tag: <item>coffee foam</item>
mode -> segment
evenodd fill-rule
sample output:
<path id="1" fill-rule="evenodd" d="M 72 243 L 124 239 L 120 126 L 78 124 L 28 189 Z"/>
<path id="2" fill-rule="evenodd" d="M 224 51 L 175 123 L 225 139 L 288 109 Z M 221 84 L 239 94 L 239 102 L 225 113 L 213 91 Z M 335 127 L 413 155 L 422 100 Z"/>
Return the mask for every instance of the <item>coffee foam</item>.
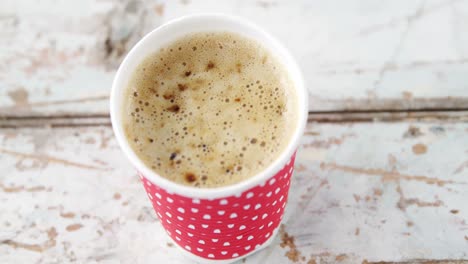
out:
<path id="1" fill-rule="evenodd" d="M 208 188 L 230 185 L 239 182 L 255 175 L 274 161 L 290 140 L 297 118 L 294 89 L 285 69 L 266 49 L 256 42 L 236 34 L 224 32 L 204 32 L 185 36 L 146 58 L 136 69 L 129 83 L 125 99 L 123 116 L 125 133 L 132 148 L 143 162 L 161 176 L 180 184 Z"/>

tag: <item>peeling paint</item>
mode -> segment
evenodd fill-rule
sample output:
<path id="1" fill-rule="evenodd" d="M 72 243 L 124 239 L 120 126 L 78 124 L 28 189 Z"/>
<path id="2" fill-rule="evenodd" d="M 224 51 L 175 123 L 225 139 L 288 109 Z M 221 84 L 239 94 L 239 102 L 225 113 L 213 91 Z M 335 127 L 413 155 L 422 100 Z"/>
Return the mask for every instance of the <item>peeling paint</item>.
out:
<path id="1" fill-rule="evenodd" d="M 23 88 L 18 88 L 18 89 L 11 91 L 8 92 L 8 95 L 10 98 L 14 103 L 15 107 L 24 107 L 28 105 L 28 99 L 29 95 L 27 90 Z"/>
<path id="2" fill-rule="evenodd" d="M 45 155 L 40 155 L 23 153 L 9 150 L 5 149 L 0 149 L 0 153 L 2 153 L 14 156 L 25 159 L 29 158 L 35 160 L 46 163 L 56 163 L 61 164 L 67 166 L 72 166 L 84 169 L 97 170 L 101 170 L 105 171 L 110 169 L 106 168 L 102 168 L 70 161 Z"/>
<path id="3" fill-rule="evenodd" d="M 83 226 L 83 225 L 78 223 L 76 224 L 68 225 L 66 228 L 67 231 L 72 232 L 76 231 L 82 228 Z"/>
<path id="4" fill-rule="evenodd" d="M 413 144 L 412 150 L 414 154 L 419 155 L 425 154 L 427 151 L 427 146 L 423 144 L 419 143 L 414 145 Z"/>
<path id="5" fill-rule="evenodd" d="M 427 184 L 435 184 L 439 186 L 443 186 L 446 184 L 460 184 L 465 185 L 468 183 L 460 181 L 443 180 L 420 175 L 413 175 L 403 174 L 396 172 L 387 171 L 382 169 L 372 168 L 367 169 L 354 167 L 350 166 L 339 165 L 334 163 L 321 163 L 319 167 L 323 170 L 340 170 L 351 173 L 359 175 L 368 176 L 381 176 L 383 181 L 394 181 L 401 180 L 416 181 L 423 182 Z"/>
<path id="6" fill-rule="evenodd" d="M 283 224 L 282 226 L 281 224 L 279 233 L 281 240 L 281 242 L 280 247 L 284 248 L 288 247 L 289 249 L 285 254 L 285 255 L 290 261 L 294 262 L 298 262 L 302 256 L 300 250 L 299 252 L 295 244 L 295 240 L 294 236 L 290 236 L 285 230 L 285 228 Z"/>
<path id="7" fill-rule="evenodd" d="M 409 126 L 408 130 L 404 133 L 403 138 L 415 138 L 423 135 L 423 134 L 420 129 L 420 128 L 413 126 Z"/>
<path id="8" fill-rule="evenodd" d="M 165 7 L 163 3 L 159 4 L 157 4 L 154 8 L 155 13 L 160 16 L 163 16 L 164 14 L 164 7 Z"/>

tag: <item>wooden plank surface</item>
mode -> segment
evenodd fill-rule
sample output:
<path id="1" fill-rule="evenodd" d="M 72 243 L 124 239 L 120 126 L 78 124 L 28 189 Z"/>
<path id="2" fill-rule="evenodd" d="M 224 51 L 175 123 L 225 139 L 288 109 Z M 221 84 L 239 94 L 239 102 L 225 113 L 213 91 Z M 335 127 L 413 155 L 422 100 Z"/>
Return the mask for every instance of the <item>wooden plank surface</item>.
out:
<path id="1" fill-rule="evenodd" d="M 466 109 L 468 102 L 467 92 L 468 56 L 468 0 L 441 0 L 337 1 L 302 0 L 298 1 L 243 1 L 185 0 L 179 1 L 87 0 L 76 2 L 61 0 L 7 0 L 0 3 L 0 114 L 8 116 L 27 116 L 104 115 L 108 113 L 108 95 L 115 71 L 123 57 L 139 38 L 165 21 L 183 15 L 202 12 L 221 12 L 243 16 L 259 24 L 281 40 L 290 49 L 304 71 L 311 102 L 310 111 L 372 110 L 379 109 Z"/>
<path id="2" fill-rule="evenodd" d="M 54 0 L 7 0 L 0 3 L 0 173 L 0 263 L 61 263 L 74 261 L 82 263 L 145 263 L 149 262 L 186 263 L 165 235 L 132 168 L 115 143 L 108 118 L 108 97 L 115 70 L 128 50 L 147 32 L 168 20 L 183 15 L 204 12 L 221 12 L 244 16 L 270 31 L 292 51 L 304 72 L 311 102 L 309 125 L 300 150 L 283 228 L 271 247 L 246 259 L 246 263 L 439 263 L 468 263 L 468 89 L 468 0 L 318 1 L 242 1 L 186 0 L 176 1 L 92 0 L 76 1 Z"/>
<path id="3" fill-rule="evenodd" d="M 435 121 L 422 122 L 364 123 L 310 123 L 298 154 L 297 164 L 282 230 L 271 247 L 246 259 L 244 263 L 369 263 L 381 261 L 411 263 L 447 263 L 434 260 L 454 260 L 450 263 L 465 263 L 461 259 L 468 259 L 468 142 L 468 122 Z M 81 263 L 163 263 L 187 263 L 166 236 L 153 211 L 135 172 L 119 149 L 109 126 L 78 126 L 47 128 L 0 128 L 0 171 L 5 172 L 0 174 L 0 263 L 62 263 L 74 261 Z"/>

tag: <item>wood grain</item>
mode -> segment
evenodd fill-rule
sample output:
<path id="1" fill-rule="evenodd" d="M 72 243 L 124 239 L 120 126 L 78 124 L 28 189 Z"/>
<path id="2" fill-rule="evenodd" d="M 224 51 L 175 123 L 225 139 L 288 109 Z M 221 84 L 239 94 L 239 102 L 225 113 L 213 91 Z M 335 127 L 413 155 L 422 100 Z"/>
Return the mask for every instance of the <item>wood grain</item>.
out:
<path id="1" fill-rule="evenodd" d="M 466 202 L 468 198 L 468 124 L 438 120 L 421 122 L 411 121 L 384 123 L 310 123 L 300 147 L 287 209 L 282 230 L 271 247 L 246 259 L 245 263 L 319 263 L 431 263 L 461 263 L 468 258 L 468 232 Z M 117 146 L 110 126 L 52 127 L 0 129 L 0 169 L 9 173 L 0 175 L 0 199 L 2 211 L 0 215 L 0 263 L 13 263 L 88 262 L 101 261 L 131 263 L 157 262 L 163 260 L 173 263 L 187 263 L 166 236 L 155 215 L 134 170 Z M 415 151 L 415 146 L 425 146 L 425 152 Z"/>
<path id="2" fill-rule="evenodd" d="M 46 0 L 39 3 L 30 0 L 0 2 L 0 30 L 2 37 L 0 44 L 0 114 L 10 116 L 55 116 L 91 114 L 108 115 L 108 98 L 112 80 L 117 67 L 125 55 L 137 40 L 154 28 L 171 19 L 184 15 L 203 12 L 220 12 L 243 16 L 262 26 L 282 41 L 297 59 L 303 71 L 309 91 L 311 111 L 388 110 L 467 109 L 468 37 L 468 2 L 463 0 L 387 1 L 376 3 L 370 0 L 345 2 L 336 0 L 324 2 L 317 0 L 285 1 L 214 1 L 210 0 L 180 1 L 87 0 L 71 4 L 67 1 Z"/>
<path id="3" fill-rule="evenodd" d="M 310 98 L 309 123 L 300 148 L 284 223 L 272 246 L 246 259 L 241 263 L 468 263 L 468 214 L 466 203 L 468 196 L 468 44 L 468 0 L 324 1 L 296 1 L 130 0 L 38 1 L 26 0 L 0 2 L 0 172 L 0 263 L 92 263 L 97 262 L 148 263 L 188 263 L 166 236 L 146 198 L 134 170 L 115 143 L 108 112 L 110 86 L 116 70 L 126 53 L 146 33 L 170 19 L 199 12 L 220 12 L 243 16 L 262 26 L 282 41 L 297 59 L 304 73 Z"/>

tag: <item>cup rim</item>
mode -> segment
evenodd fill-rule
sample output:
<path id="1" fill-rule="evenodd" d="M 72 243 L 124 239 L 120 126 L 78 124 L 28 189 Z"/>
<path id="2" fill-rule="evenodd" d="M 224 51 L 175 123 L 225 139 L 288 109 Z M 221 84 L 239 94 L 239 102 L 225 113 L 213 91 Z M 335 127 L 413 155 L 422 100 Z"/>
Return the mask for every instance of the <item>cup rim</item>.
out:
<path id="1" fill-rule="evenodd" d="M 268 33 L 258 26 L 243 18 L 235 16 L 218 13 L 204 13 L 184 16 L 171 20 L 156 28 L 142 38 L 127 54 L 118 69 L 113 81 L 110 98 L 110 113 L 112 126 L 118 143 L 120 147 L 137 171 L 153 183 L 165 189 L 170 193 L 175 193 L 184 196 L 195 198 L 214 199 L 236 195 L 241 193 L 265 182 L 281 170 L 290 160 L 299 146 L 300 140 L 307 122 L 308 106 L 308 94 L 305 88 L 303 78 L 299 67 L 289 52 L 281 43 Z M 150 36 L 154 35 L 176 24 L 200 19 L 222 20 L 225 22 L 233 23 L 252 30 L 261 35 L 270 43 L 264 45 L 268 47 L 274 47 L 275 53 L 281 54 L 280 62 L 288 66 L 286 70 L 290 76 L 294 75 L 297 77 L 293 80 L 296 91 L 297 102 L 300 106 L 298 110 L 298 116 L 295 130 L 287 145 L 276 159 L 265 168 L 254 176 L 237 183 L 226 186 L 211 188 L 201 188 L 183 185 L 171 181 L 159 175 L 148 167 L 144 163 L 136 154 L 130 146 L 124 135 L 121 114 L 121 102 L 117 100 L 119 98 L 118 94 L 123 92 L 126 87 L 122 80 L 123 76 L 122 72 L 129 70 L 128 66 L 130 59 L 137 54 L 145 42 L 151 41 Z"/>

